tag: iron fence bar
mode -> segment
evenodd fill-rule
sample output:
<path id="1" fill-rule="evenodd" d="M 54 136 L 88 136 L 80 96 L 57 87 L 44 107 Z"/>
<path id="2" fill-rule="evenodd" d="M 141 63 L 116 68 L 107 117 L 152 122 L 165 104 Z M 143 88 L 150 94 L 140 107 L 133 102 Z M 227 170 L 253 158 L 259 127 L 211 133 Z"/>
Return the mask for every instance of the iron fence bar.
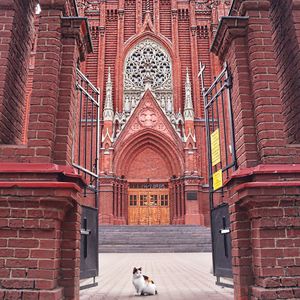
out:
<path id="1" fill-rule="evenodd" d="M 216 77 L 210 87 L 211 88 L 208 88 L 205 92 L 205 94 L 207 94 L 211 92 L 214 87 L 214 86 L 220 79 L 221 77 L 222 79 L 222 75 L 223 77 L 226 71 L 227 66 L 226 64 L 220 74 Z"/>
<path id="2" fill-rule="evenodd" d="M 90 145 L 90 170 L 93 170 L 93 135 L 94 119 L 93 121 L 94 113 L 94 108 L 92 105 L 91 112 L 91 116 L 90 133 L 91 142 Z M 91 175 L 90 177 L 90 181 L 92 181 Z"/>
<path id="3" fill-rule="evenodd" d="M 224 100 L 224 96 L 222 92 L 221 96 L 222 110 L 223 125 L 224 135 L 225 150 L 225 154 L 226 166 L 228 165 L 228 159 L 227 142 L 227 128 L 225 120 L 226 115 L 225 117 Z M 229 174 L 228 169 L 226 171 L 227 177 L 227 179 Z"/>
<path id="4" fill-rule="evenodd" d="M 78 162 L 80 165 L 81 157 L 81 146 L 80 148 L 81 142 L 81 134 L 82 118 L 82 102 L 83 104 L 82 99 L 83 101 L 82 97 L 83 97 L 82 93 L 80 93 L 80 97 L 79 112 L 80 116 L 79 114 L 79 124 L 78 128 L 79 130 L 78 134 L 79 132 L 78 143 L 79 147 L 78 148 Z M 82 78 L 81 80 L 83 80 Z"/>
<path id="5" fill-rule="evenodd" d="M 87 149 L 87 134 L 88 118 L 88 103 L 87 98 L 88 98 L 86 94 L 85 98 L 86 96 L 85 103 L 85 128 L 84 145 L 84 149 Z M 85 150 L 84 161 L 84 168 L 87 169 L 87 154 Z M 87 175 L 86 174 L 88 173 L 85 173 L 84 175 L 86 180 Z"/>
<path id="6" fill-rule="evenodd" d="M 96 130 L 96 146 L 95 165 L 95 169 L 97 174 L 99 174 L 99 159 L 100 141 L 100 95 L 98 92 L 97 97 L 97 99 L 98 105 L 96 109 L 97 112 L 96 117 L 97 115 L 96 123 L 97 121 Z M 96 185 L 96 192 L 97 190 L 95 197 L 96 197 L 95 202 L 95 207 L 99 209 L 99 201 L 98 197 L 99 193 L 99 188 L 98 186 L 99 182 L 99 178 L 98 176 L 95 183 Z M 97 225 L 97 229 L 98 231 L 98 227 Z M 98 219 L 98 216 L 97 217 Z"/>
<path id="7" fill-rule="evenodd" d="M 88 174 L 96 178 L 100 177 L 99 176 L 99 175 L 79 165 L 75 163 L 72 164 L 72 165 L 83 172 Z"/>
<path id="8" fill-rule="evenodd" d="M 77 83 L 77 87 L 91 100 L 97 107 L 98 105 L 98 104 L 94 99 L 92 95 L 91 97 L 91 94 L 86 91 L 82 85 L 78 84 Z"/>
<path id="9" fill-rule="evenodd" d="M 209 102 L 208 101 L 207 107 L 211 107 L 209 106 L 212 105 L 216 98 L 219 97 L 220 94 L 224 92 L 223 91 L 227 88 L 227 86 L 225 83 L 218 92 L 213 96 L 212 97 Z"/>
<path id="10" fill-rule="evenodd" d="M 227 93 L 228 97 L 228 102 L 229 120 L 231 128 L 231 143 L 232 149 L 231 153 L 233 162 L 234 163 L 233 170 L 236 170 L 237 168 L 236 146 L 235 143 L 235 133 L 233 117 L 232 102 L 231 90 L 232 86 L 231 77 L 230 72 L 229 74 L 227 63 L 225 63 L 226 73 L 226 79 L 228 87 Z"/>
<path id="11" fill-rule="evenodd" d="M 88 78 L 77 68 L 77 74 L 81 77 L 82 77 L 83 80 L 88 83 L 88 84 L 98 95 L 99 91 L 95 86 L 94 88 L 94 86 Z"/>

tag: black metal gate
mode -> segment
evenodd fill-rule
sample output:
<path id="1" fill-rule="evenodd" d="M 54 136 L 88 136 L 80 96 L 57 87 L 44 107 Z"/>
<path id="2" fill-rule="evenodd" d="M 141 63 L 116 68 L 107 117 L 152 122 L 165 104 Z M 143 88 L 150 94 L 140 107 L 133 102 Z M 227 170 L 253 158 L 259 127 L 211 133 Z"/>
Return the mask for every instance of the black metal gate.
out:
<path id="1" fill-rule="evenodd" d="M 230 176 L 233 171 L 237 169 L 236 160 L 234 130 L 233 118 L 231 102 L 231 86 L 232 82 L 230 73 L 226 64 L 219 75 L 207 90 L 204 85 L 204 73 L 205 67 L 200 63 L 200 74 L 205 107 L 205 114 L 207 149 L 209 177 L 209 193 L 211 216 L 212 247 L 213 251 L 213 268 L 214 274 L 217 278 L 217 284 L 224 285 L 228 285 L 220 282 L 220 277 L 232 278 L 232 267 L 231 244 L 229 210 L 225 196 L 223 184 Z"/>
<path id="2" fill-rule="evenodd" d="M 86 187 L 84 190 L 84 196 L 86 200 L 91 206 L 82 206 L 81 230 L 80 267 L 80 279 L 94 278 L 92 283 L 81 285 L 80 289 L 92 287 L 97 285 L 95 278 L 98 274 L 98 202 L 99 157 L 100 113 L 100 106 L 99 91 L 79 69 L 77 69 L 76 87 L 78 99 L 77 108 L 75 109 L 72 160 L 73 167 L 77 169 L 78 173 L 82 175 L 86 182 Z"/>
<path id="3" fill-rule="evenodd" d="M 80 264 L 80 279 L 93 278 L 93 283 L 85 285 L 80 288 L 87 288 L 98 285 L 95 281 L 95 277 L 98 276 L 98 209 L 84 206 L 82 206 L 81 229 L 81 241 Z"/>

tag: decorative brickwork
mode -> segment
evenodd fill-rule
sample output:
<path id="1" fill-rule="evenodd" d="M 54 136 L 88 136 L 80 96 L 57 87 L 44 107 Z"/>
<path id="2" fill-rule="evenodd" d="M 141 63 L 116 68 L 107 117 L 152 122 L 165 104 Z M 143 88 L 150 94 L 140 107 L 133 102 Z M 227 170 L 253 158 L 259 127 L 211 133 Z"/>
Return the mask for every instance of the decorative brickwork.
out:
<path id="1" fill-rule="evenodd" d="M 193 1 L 136 1 L 127 0 L 123 1 L 109 2 L 100 1 L 94 4 L 86 4 L 84 15 L 88 17 L 94 31 L 93 40 L 98 42 L 94 53 L 88 56 L 85 66 L 86 73 L 91 74 L 91 80 L 102 90 L 104 120 L 102 130 L 102 149 L 100 163 L 103 178 L 122 178 L 130 182 L 134 172 L 130 162 L 137 156 L 138 160 L 134 162 L 135 180 L 142 182 L 162 180 L 169 183 L 170 192 L 174 185 L 170 183 L 173 176 L 184 182 L 182 195 L 175 200 L 171 197 L 171 202 L 178 201 L 180 202 L 171 204 L 181 209 L 181 222 L 184 223 L 186 218 L 185 207 L 193 204 L 193 221 L 188 221 L 197 224 L 208 224 L 206 187 L 201 188 L 206 180 L 206 152 L 205 147 L 203 102 L 198 77 L 200 59 L 207 64 L 206 84 L 210 84 L 212 77 L 210 73 L 216 66 L 209 52 L 209 43 L 213 35 L 210 24 L 217 22 L 217 17 L 229 10 L 230 3 L 221 1 L 212 5 L 211 1 L 204 1 L 200 3 Z M 134 116 L 139 104 L 143 100 L 144 94 L 149 89 L 152 93 L 152 98 L 159 104 L 169 123 L 162 122 L 152 110 L 144 110 L 138 118 L 136 123 L 128 126 Z M 187 202 L 184 191 L 188 174 L 197 177 L 200 184 L 195 189 L 200 193 L 195 203 Z M 104 210 L 111 205 L 105 201 L 124 201 L 123 215 L 128 205 L 128 199 L 118 200 L 117 194 L 108 197 L 100 192 L 100 199 L 103 208 L 102 215 L 111 215 Z M 176 146 L 168 146 L 168 156 L 162 142 L 153 137 L 153 133 L 168 136 L 167 144 Z M 150 162 L 163 162 L 155 167 L 157 175 L 149 175 Z M 124 148 L 137 150 L 130 152 L 130 157 L 123 157 Z M 131 136 L 135 132 L 137 140 L 129 139 L 125 142 L 125 137 Z M 181 157 L 180 162 L 170 162 L 169 158 Z M 113 110 L 106 108 L 111 100 Z M 176 216 L 171 214 L 171 223 L 175 220 Z M 170 124 L 174 128 L 166 131 Z M 112 215 L 109 222 L 114 223 Z M 181 168 L 175 167 L 179 163 Z M 131 170 L 128 174 L 124 170 Z M 180 206 L 181 202 L 186 204 Z"/>

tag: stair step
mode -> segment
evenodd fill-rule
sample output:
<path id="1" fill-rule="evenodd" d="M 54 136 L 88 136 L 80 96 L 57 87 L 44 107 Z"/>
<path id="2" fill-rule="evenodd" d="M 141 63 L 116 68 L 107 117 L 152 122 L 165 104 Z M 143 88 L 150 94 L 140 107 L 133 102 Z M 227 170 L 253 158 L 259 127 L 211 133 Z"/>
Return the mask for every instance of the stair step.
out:
<path id="1" fill-rule="evenodd" d="M 210 229 L 208 228 L 195 225 L 169 225 L 147 226 L 121 226 L 101 225 L 99 228 L 99 252 L 106 253 L 147 253 L 180 252 L 211 252 L 211 238 Z"/>

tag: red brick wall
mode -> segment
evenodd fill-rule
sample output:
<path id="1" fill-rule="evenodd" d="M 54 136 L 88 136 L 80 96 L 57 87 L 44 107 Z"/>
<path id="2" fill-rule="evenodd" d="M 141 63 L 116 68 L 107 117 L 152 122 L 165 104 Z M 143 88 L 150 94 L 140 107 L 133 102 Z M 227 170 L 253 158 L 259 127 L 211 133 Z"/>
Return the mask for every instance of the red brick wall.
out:
<path id="1" fill-rule="evenodd" d="M 80 206 L 76 203 L 79 189 L 74 184 L 66 183 L 57 184 L 44 182 L 39 185 L 33 182 L 27 181 L 27 183 L 22 182 L 1 184 L 0 197 L 0 263 L 1 267 L 0 276 L 0 283 L 2 288 L 0 294 L 0 299 L 77 299 L 79 284 L 80 218 Z M 50 190 L 46 185 L 53 186 Z"/>
<path id="2" fill-rule="evenodd" d="M 158 153 L 152 149 L 148 148 L 136 155 L 134 159 L 128 169 L 128 173 L 124 174 L 128 181 L 142 181 L 146 182 L 149 178 L 153 180 L 163 181 L 168 182 L 171 176 L 169 166 L 167 166 L 165 161 L 163 157 Z"/>
<path id="3" fill-rule="evenodd" d="M 299 70 L 300 64 L 299 50 L 300 52 L 299 41 L 297 38 L 296 28 L 298 28 L 300 20 L 299 14 L 296 14 L 292 9 L 292 1 L 288 0 L 286 1 L 272 1 L 271 11 L 272 29 L 273 41 L 277 64 L 277 70 L 280 86 L 281 98 L 285 123 L 285 132 L 288 143 L 300 143 L 300 111 L 298 103 L 298 100 L 300 96 L 300 74 Z"/>
<path id="4" fill-rule="evenodd" d="M 299 227 L 298 200 L 299 190 L 299 165 L 291 165 L 299 160 L 299 152 L 291 145 L 287 146 L 284 125 L 284 111 L 279 91 L 284 95 L 286 88 L 282 83 L 282 78 L 286 79 L 289 61 L 283 51 L 279 56 L 279 39 L 276 26 L 279 22 L 275 2 L 271 7 L 269 1 L 235 1 L 232 13 L 238 17 L 223 19 L 212 48 L 222 60 L 226 60 L 233 76 L 233 87 L 232 98 L 239 170 L 233 174 L 231 179 L 226 185 L 228 196 L 224 198 L 230 207 L 230 214 L 232 246 L 232 259 L 235 294 L 235 299 L 292 299 L 299 298 L 299 286 L 297 281 L 299 277 L 299 259 L 300 255 L 297 236 Z M 280 14 L 288 16 L 288 10 L 281 10 Z M 288 21 L 282 26 L 288 29 Z M 271 12 L 273 24 L 269 21 Z M 293 15 L 297 15 L 295 5 Z M 259 164 L 254 168 L 250 167 Z"/>
<path id="5" fill-rule="evenodd" d="M 27 1 L 17 0 L 6 2 L 11 4 L 1 9 L 1 6 L 6 4 L 0 4 L 1 23 L 0 24 L 1 35 L 0 42 L 0 50 L 1 64 L 0 71 L 1 75 L 0 80 L 0 144 L 20 144 L 22 141 L 22 132 L 25 110 L 26 83 L 28 70 L 29 56 L 32 42 L 34 6 L 34 1 Z"/>
<path id="6" fill-rule="evenodd" d="M 125 9 L 124 16 L 124 40 L 126 41 L 136 33 L 136 1 L 131 0 L 127 0 L 126 2 L 125 0 L 124 11 Z"/>

